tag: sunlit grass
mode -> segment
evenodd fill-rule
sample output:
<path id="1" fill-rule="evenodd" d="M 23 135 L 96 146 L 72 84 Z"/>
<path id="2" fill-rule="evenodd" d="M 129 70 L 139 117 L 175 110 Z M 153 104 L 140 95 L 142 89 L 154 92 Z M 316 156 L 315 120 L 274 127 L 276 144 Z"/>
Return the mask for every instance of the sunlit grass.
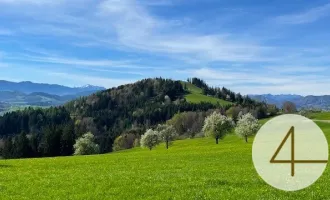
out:
<path id="1" fill-rule="evenodd" d="M 208 138 L 189 139 L 176 141 L 167 151 L 163 144 L 152 150 L 138 148 L 102 155 L 34 159 L 0 160 L 0 190 L 2 199 L 295 199 L 327 199 L 330 195 L 330 174 L 327 168 L 324 174 L 315 184 L 308 188 L 297 192 L 284 192 L 273 188 L 265 183 L 257 174 L 252 164 L 251 151 L 253 138 L 249 138 L 249 144 L 234 135 L 228 135 L 216 145 L 214 139 Z M 322 128 L 328 139 L 330 136 L 330 124 L 319 122 L 317 124 Z"/>
<path id="2" fill-rule="evenodd" d="M 187 88 L 190 93 L 184 96 L 188 102 L 194 103 L 207 102 L 214 104 L 215 104 L 219 103 L 221 105 L 225 105 L 232 104 L 231 102 L 220 99 L 202 94 L 202 89 L 197 87 L 194 85 L 190 83 L 186 82 L 182 82 L 181 81 L 182 85 L 186 85 Z"/>
<path id="3" fill-rule="evenodd" d="M 313 113 L 308 113 L 308 116 L 307 117 L 311 119 L 322 120 L 330 120 L 330 112 L 317 112 Z"/>

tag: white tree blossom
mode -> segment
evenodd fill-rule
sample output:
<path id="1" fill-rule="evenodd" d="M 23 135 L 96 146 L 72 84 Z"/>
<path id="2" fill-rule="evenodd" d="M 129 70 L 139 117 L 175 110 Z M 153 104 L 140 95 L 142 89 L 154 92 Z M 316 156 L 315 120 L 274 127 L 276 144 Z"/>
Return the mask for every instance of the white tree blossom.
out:
<path id="1" fill-rule="evenodd" d="M 205 136 L 210 136 L 215 138 L 216 140 L 216 144 L 218 144 L 218 140 L 221 139 L 233 128 L 234 124 L 233 120 L 232 119 L 220 114 L 221 113 L 213 112 L 212 114 L 205 119 L 203 129 L 202 129 Z"/>
<path id="2" fill-rule="evenodd" d="M 142 147 L 145 147 L 150 149 L 150 150 L 154 147 L 159 144 L 160 141 L 159 136 L 157 131 L 153 131 L 152 129 L 148 129 L 145 134 L 141 136 L 141 138 L 140 142 Z"/>
<path id="3" fill-rule="evenodd" d="M 244 115 L 238 120 L 237 125 L 235 129 L 236 134 L 244 138 L 247 143 L 248 141 L 248 136 L 254 135 L 258 130 L 260 126 L 259 122 L 258 121 L 252 114 L 248 113 Z"/>
<path id="4" fill-rule="evenodd" d="M 99 153 L 99 145 L 98 145 L 93 142 L 94 140 L 94 135 L 90 132 L 88 132 L 81 137 L 77 139 L 75 144 L 74 145 L 74 155 L 86 155 L 95 154 Z"/>
<path id="5" fill-rule="evenodd" d="M 172 125 L 160 124 L 159 124 L 156 129 L 158 132 L 160 139 L 164 141 L 166 145 L 167 150 L 169 146 L 171 142 L 172 141 L 178 136 L 178 135 L 175 129 Z"/>

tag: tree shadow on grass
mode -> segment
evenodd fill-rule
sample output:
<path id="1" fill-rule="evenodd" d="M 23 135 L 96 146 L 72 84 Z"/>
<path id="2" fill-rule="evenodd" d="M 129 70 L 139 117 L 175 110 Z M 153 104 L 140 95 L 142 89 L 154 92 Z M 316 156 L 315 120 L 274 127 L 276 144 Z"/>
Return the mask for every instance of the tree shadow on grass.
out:
<path id="1" fill-rule="evenodd" d="M 1 164 L 0 163 L 0 168 L 11 168 L 12 166 L 13 165 Z"/>
<path id="2" fill-rule="evenodd" d="M 230 183 L 226 180 L 216 179 L 210 179 L 212 180 L 207 180 L 206 183 L 207 185 L 212 186 L 229 185 L 228 184 Z"/>
<path id="3" fill-rule="evenodd" d="M 224 185 L 236 187 L 247 187 L 245 186 L 249 185 L 253 186 L 251 185 L 257 186 L 255 185 L 259 186 L 263 184 L 262 182 L 243 181 L 235 182 L 237 181 L 232 181 L 217 179 L 210 179 L 212 180 L 207 180 L 206 183 L 207 186 L 222 186 Z"/>

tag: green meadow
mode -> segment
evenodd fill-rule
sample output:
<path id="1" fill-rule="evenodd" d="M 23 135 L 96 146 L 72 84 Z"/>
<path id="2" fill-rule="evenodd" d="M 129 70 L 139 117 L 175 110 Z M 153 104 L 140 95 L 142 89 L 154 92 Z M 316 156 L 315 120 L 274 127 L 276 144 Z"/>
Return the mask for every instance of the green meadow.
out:
<path id="1" fill-rule="evenodd" d="M 330 122 L 330 112 L 311 112 L 307 114 L 308 118 L 318 120 L 329 120 Z"/>
<path id="2" fill-rule="evenodd" d="M 275 189 L 265 183 L 258 175 L 253 166 L 251 153 L 253 138 L 249 138 L 249 143 L 246 143 L 235 135 L 229 134 L 217 146 L 212 138 L 200 138 L 175 141 L 167 151 L 163 144 L 150 151 L 146 149 L 139 148 L 101 155 L 30 159 L 0 160 L 0 185 L 1 199 L 111 199 L 328 199 L 330 195 L 330 172 L 328 168 L 320 179 L 314 184 L 308 188 L 297 192 L 286 192 Z M 330 123 L 317 122 L 324 132 L 329 141 L 330 135 Z"/>
<path id="3" fill-rule="evenodd" d="M 193 103 L 208 102 L 213 104 L 217 104 L 218 103 L 221 105 L 225 105 L 232 104 L 231 102 L 220 99 L 202 94 L 202 89 L 190 83 L 186 82 L 182 82 L 180 83 L 184 86 L 185 84 L 189 92 L 189 94 L 185 95 L 185 99 L 189 102 Z"/>

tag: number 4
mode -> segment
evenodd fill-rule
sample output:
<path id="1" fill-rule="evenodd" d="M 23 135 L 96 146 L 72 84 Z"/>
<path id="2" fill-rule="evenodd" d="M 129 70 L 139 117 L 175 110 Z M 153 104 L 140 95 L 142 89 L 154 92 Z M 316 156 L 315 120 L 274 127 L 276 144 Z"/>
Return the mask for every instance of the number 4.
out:
<path id="1" fill-rule="evenodd" d="M 294 176 L 295 174 L 295 164 L 298 163 L 327 163 L 327 160 L 295 160 L 295 139 L 294 141 L 295 134 L 294 127 L 292 126 L 280 144 L 272 157 L 270 161 L 270 163 L 290 163 L 291 165 L 291 176 Z M 289 160 L 276 160 L 276 158 L 278 154 L 289 137 L 291 134 L 291 159 Z"/>

